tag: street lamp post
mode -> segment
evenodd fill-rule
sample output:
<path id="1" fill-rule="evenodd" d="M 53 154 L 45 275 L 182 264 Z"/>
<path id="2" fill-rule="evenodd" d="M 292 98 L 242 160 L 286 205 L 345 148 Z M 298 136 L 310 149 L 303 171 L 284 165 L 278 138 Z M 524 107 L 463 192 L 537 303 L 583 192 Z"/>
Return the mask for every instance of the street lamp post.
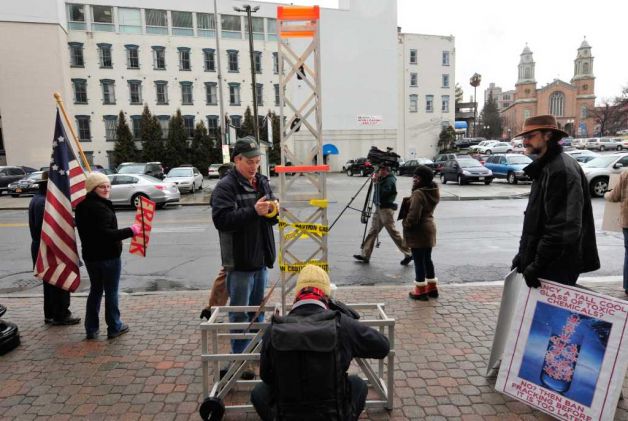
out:
<path id="1" fill-rule="evenodd" d="M 486 134 L 489 138 L 492 136 L 489 136 L 490 125 L 485 125 L 483 126 L 484 134 L 485 136 Z"/>
<path id="2" fill-rule="evenodd" d="M 246 12 L 247 16 L 250 57 L 253 101 L 254 133 L 255 140 L 259 145 L 259 127 L 257 106 L 256 73 L 254 57 L 253 32 L 252 25 L 252 13 L 259 11 L 259 5 L 253 8 L 249 5 L 244 5 L 243 8 L 234 7 L 234 10 L 238 12 Z"/>
<path id="3" fill-rule="evenodd" d="M 481 81 L 481 75 L 477 73 L 474 73 L 470 79 L 470 85 L 475 88 L 474 89 L 474 130 L 473 128 L 474 137 L 477 137 L 476 125 L 477 115 L 477 97 L 476 88 L 480 85 Z"/>

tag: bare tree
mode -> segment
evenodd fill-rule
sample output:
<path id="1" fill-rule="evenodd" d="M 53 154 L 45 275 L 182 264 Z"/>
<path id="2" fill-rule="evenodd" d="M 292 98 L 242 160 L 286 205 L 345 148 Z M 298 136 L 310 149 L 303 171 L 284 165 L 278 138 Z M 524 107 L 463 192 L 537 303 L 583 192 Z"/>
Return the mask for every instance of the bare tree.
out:
<path id="1" fill-rule="evenodd" d="M 613 135 L 618 131 L 622 129 L 623 120 L 625 120 L 625 107 L 623 113 L 621 105 L 615 105 L 615 101 L 604 99 L 601 106 L 589 108 L 588 112 L 588 116 L 594 120 L 599 128 L 596 134 L 600 136 Z"/>

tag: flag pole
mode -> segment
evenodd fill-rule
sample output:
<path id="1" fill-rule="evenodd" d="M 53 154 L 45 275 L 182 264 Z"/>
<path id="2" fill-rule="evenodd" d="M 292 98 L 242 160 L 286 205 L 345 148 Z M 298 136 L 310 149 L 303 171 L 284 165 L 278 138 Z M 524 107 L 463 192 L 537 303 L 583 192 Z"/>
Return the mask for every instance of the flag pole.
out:
<path id="1" fill-rule="evenodd" d="M 139 199 L 140 204 L 140 208 L 142 225 L 142 230 L 143 250 L 143 254 L 145 258 L 146 256 L 146 252 L 147 246 L 146 242 L 145 223 L 143 204 L 143 201 L 141 195 Z"/>
<path id="2" fill-rule="evenodd" d="M 66 124 L 70 132 L 77 147 L 85 168 L 91 173 L 91 168 L 87 160 L 70 120 L 69 119 L 65 109 L 61 95 L 57 92 L 53 94 L 58 106 L 63 114 Z"/>

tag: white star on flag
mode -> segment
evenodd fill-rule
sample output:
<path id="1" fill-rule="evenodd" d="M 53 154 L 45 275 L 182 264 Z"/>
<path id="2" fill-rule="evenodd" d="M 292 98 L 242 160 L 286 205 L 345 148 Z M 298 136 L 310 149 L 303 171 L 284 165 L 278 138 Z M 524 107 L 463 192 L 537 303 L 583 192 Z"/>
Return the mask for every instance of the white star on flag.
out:
<path id="1" fill-rule="evenodd" d="M 65 141 L 64 137 L 61 136 L 56 139 L 60 142 L 64 142 Z"/>
<path id="2" fill-rule="evenodd" d="M 59 168 L 58 167 L 55 163 L 55 165 L 52 165 L 52 170 L 55 171 Z M 54 163 L 54 160 L 53 161 Z"/>
<path id="3" fill-rule="evenodd" d="M 65 171 L 63 170 L 59 170 L 59 174 L 63 176 L 65 175 Z"/>

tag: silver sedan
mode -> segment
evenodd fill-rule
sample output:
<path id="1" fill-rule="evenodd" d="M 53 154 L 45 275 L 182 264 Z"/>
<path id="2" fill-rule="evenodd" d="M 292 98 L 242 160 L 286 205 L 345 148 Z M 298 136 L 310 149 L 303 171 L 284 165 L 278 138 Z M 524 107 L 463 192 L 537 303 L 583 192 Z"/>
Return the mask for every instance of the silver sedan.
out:
<path id="1" fill-rule="evenodd" d="M 122 175 L 118 174 L 108 176 L 111 181 L 112 186 L 110 199 L 114 205 L 121 206 L 130 206 L 137 207 L 141 196 L 146 197 L 153 201 L 157 204 L 157 208 L 162 208 L 168 203 L 180 202 L 180 193 L 175 183 L 165 182 L 151 176 L 143 175 L 126 174 Z"/>

